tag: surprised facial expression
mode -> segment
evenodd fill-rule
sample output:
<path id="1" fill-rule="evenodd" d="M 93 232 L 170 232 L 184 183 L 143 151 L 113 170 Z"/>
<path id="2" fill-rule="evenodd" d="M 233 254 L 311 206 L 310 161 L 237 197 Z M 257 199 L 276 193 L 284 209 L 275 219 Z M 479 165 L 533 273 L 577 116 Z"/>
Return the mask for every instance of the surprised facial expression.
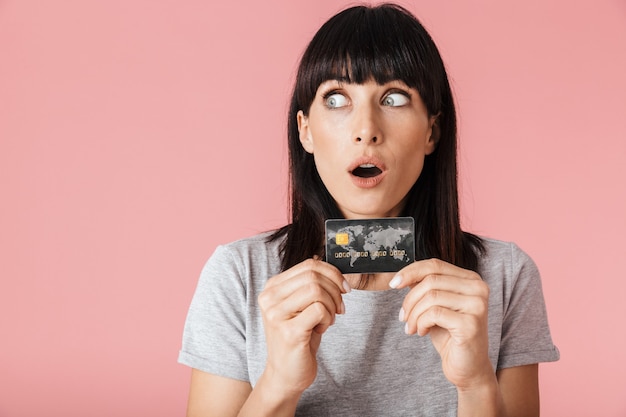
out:
<path id="1" fill-rule="evenodd" d="M 307 117 L 301 110 L 298 114 L 298 123 L 301 143 L 305 150 L 313 155 L 319 175 L 345 218 L 364 218 L 391 217 L 400 215 L 405 203 L 407 194 L 421 173 L 425 157 L 434 151 L 437 139 L 436 116 L 429 115 L 417 90 L 409 87 L 401 81 L 392 81 L 381 85 L 372 80 L 362 84 L 347 83 L 330 79 L 319 86 Z"/>

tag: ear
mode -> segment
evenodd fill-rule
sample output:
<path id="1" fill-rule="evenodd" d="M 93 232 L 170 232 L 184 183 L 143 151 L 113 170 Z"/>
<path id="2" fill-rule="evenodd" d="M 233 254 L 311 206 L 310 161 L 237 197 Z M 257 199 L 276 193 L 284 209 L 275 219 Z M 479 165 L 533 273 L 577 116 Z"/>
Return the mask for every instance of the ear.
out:
<path id="1" fill-rule="evenodd" d="M 426 144 L 426 155 L 429 155 L 434 152 L 439 141 L 441 132 L 439 126 L 439 118 L 440 112 L 438 114 L 431 116 L 429 122 L 430 126 L 430 130 L 429 137 Z"/>
<path id="2" fill-rule="evenodd" d="M 309 126 L 308 123 L 308 117 L 304 115 L 303 111 L 299 110 L 297 114 L 297 119 L 299 134 L 300 141 L 305 151 L 313 155 L 313 150 L 314 148 Z"/>

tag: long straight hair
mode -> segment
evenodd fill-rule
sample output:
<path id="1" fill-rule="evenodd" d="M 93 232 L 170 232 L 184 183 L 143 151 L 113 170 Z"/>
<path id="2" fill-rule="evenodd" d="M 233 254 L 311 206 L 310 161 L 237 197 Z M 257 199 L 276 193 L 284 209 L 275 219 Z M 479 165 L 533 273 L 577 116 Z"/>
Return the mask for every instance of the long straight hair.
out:
<path id="1" fill-rule="evenodd" d="M 416 258 L 423 259 L 435 257 L 468 269 L 476 270 L 483 245 L 478 237 L 461 230 L 458 205 L 456 148 L 457 144 L 456 114 L 452 94 L 444 65 L 436 46 L 427 31 L 409 11 L 395 4 L 385 4 L 374 7 L 360 6 L 348 8 L 329 19 L 314 36 L 304 53 L 299 66 L 288 115 L 288 141 L 290 169 L 291 222 L 274 233 L 269 239 L 274 240 L 285 237 L 281 247 L 281 267 L 285 270 L 315 255 L 323 256 L 324 220 L 331 218 L 343 218 L 342 214 L 319 176 L 312 155 L 306 152 L 300 144 L 296 113 L 301 110 L 307 116 L 320 83 L 333 79 L 341 79 L 348 83 L 361 84 L 373 79 L 379 84 L 398 79 L 418 91 L 430 115 L 438 115 L 437 126 L 440 135 L 435 151 L 425 157 L 423 171 L 409 192 L 402 216 L 412 216 L 415 220 Z"/>

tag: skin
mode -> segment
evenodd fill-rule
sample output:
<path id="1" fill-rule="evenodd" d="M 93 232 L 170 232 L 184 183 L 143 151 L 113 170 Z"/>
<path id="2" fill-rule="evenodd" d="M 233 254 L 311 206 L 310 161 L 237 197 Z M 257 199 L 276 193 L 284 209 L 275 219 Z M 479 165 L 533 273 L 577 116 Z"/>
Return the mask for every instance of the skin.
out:
<path id="1" fill-rule="evenodd" d="M 319 175 L 336 202 L 345 218 L 369 218 L 398 216 L 404 204 L 406 195 L 421 173 L 425 156 L 434 151 L 436 142 L 433 127 L 437 118 L 428 114 L 418 92 L 397 80 L 381 86 L 372 81 L 361 85 L 343 83 L 337 80 L 330 80 L 321 84 L 307 116 L 302 111 L 297 114 L 301 143 L 305 150 L 313 155 Z M 366 189 L 354 185 L 349 170 L 352 163 L 360 157 L 373 157 L 381 161 L 385 167 L 384 179 L 375 187 Z"/>
<path id="2" fill-rule="evenodd" d="M 368 218 L 396 216 L 402 211 L 408 191 L 420 175 L 425 157 L 435 149 L 437 138 L 436 116 L 429 115 L 417 91 L 397 81 L 379 85 L 371 81 L 360 85 L 331 80 L 320 85 L 307 117 L 302 111 L 298 115 L 301 143 L 306 151 L 313 154 L 320 176 L 346 218 Z M 433 345 L 441 356 L 443 372 L 448 380 L 457 387 L 459 416 L 493 416 L 526 417 L 539 415 L 538 368 L 537 364 L 504 369 L 494 373 L 488 354 L 487 312 L 489 289 L 478 274 L 436 259 L 414 262 L 397 273 L 376 276 L 376 289 L 410 288 L 399 312 L 399 320 L 406 322 L 407 337 L 430 335 Z M 346 313 L 342 298 L 359 277 L 344 276 L 333 266 L 318 259 L 309 259 L 270 279 L 259 298 L 266 334 L 268 357 L 265 370 L 254 388 L 247 382 L 233 380 L 193 370 L 187 416 L 293 416 L 300 396 L 313 382 L 317 373 L 316 353 L 324 333 L 334 322 L 336 314 Z M 362 157 L 374 158 L 385 172 L 373 185 L 353 177 L 350 168 Z"/>

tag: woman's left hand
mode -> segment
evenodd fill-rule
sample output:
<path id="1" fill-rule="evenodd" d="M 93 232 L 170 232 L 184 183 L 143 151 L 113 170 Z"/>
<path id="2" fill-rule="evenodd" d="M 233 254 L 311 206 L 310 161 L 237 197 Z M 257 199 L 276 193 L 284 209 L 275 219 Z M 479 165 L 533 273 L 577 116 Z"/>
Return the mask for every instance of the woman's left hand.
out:
<path id="1" fill-rule="evenodd" d="M 494 379 L 494 371 L 488 356 L 488 308 L 489 288 L 477 273 L 467 270 L 437 259 L 430 259 L 416 262 L 402 269 L 390 283 L 393 288 L 411 287 L 404 300 L 399 319 L 406 322 L 405 330 L 407 334 L 430 335 L 433 345 L 441 356 L 443 371 L 447 379 L 460 389 L 471 389 Z"/>

